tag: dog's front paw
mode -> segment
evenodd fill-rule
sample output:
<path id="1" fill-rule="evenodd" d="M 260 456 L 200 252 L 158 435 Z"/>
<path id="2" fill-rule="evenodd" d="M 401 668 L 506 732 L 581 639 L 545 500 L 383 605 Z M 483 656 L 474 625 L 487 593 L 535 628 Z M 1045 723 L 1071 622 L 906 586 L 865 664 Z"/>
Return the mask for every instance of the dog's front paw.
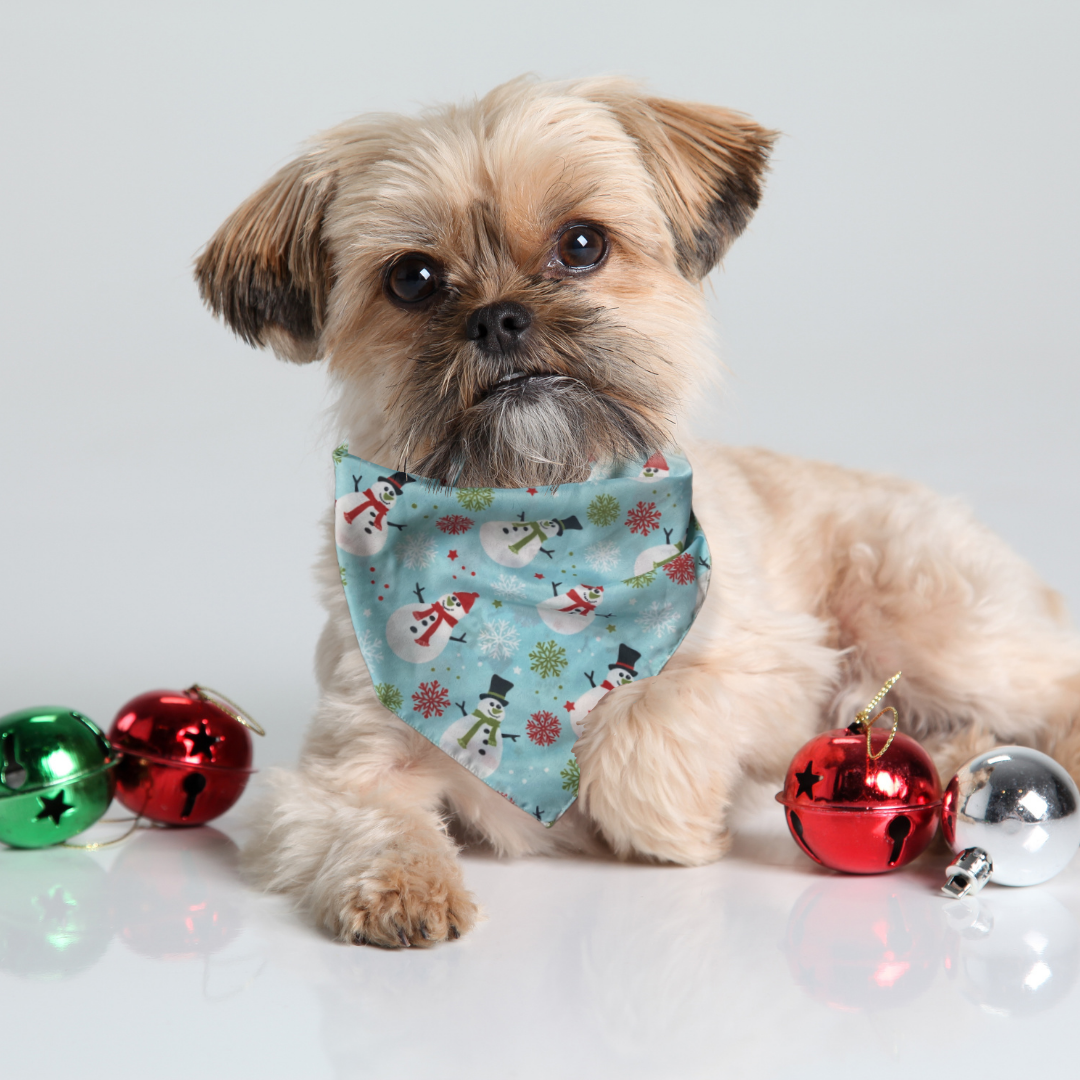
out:
<path id="1" fill-rule="evenodd" d="M 454 940 L 474 927 L 479 914 L 478 906 L 464 886 L 457 863 L 444 855 L 421 851 L 411 852 L 393 849 L 378 856 L 369 868 L 351 882 L 338 918 L 338 935 L 347 942 L 392 947 L 424 946 L 447 940 Z"/>

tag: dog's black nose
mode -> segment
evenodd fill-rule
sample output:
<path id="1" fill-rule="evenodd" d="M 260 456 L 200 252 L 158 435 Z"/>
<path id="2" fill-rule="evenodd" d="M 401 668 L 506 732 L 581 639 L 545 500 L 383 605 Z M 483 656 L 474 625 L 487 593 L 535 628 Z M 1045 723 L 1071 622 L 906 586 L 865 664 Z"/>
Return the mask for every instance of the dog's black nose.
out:
<path id="1" fill-rule="evenodd" d="M 529 310 L 519 303 L 511 301 L 500 301 L 473 311 L 466 320 L 466 336 L 485 351 L 494 353 L 507 352 L 515 347 L 533 319 Z"/>

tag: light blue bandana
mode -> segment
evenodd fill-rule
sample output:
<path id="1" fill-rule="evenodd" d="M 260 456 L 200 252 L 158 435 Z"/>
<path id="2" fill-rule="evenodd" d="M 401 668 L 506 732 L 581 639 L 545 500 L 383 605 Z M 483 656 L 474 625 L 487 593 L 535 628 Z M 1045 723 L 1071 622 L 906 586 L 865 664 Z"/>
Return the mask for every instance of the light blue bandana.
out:
<path id="1" fill-rule="evenodd" d="M 577 796 L 578 768 L 571 749 L 590 712 L 604 696 L 624 683 L 659 673 L 687 633 L 707 591 L 710 553 L 691 511 L 692 473 L 684 457 L 655 454 L 646 461 L 556 489 L 437 489 L 432 483 L 352 457 L 343 446 L 336 453 L 335 533 L 341 576 L 358 642 L 382 704 L 523 810 L 550 826 Z"/>

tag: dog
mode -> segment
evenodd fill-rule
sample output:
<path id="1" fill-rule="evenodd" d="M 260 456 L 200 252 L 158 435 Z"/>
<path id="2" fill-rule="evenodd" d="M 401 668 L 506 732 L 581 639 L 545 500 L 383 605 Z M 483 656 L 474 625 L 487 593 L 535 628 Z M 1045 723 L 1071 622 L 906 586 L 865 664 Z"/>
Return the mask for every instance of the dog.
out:
<path id="1" fill-rule="evenodd" d="M 325 358 L 337 389 L 337 417 L 352 454 L 450 486 L 509 488 L 556 486 L 586 480 L 594 462 L 634 459 L 679 445 L 696 471 L 694 509 L 712 550 L 712 584 L 695 624 L 662 673 L 621 684 L 596 703 L 575 745 L 581 797 L 550 829 L 527 816 L 379 703 L 343 598 L 331 524 L 318 575 L 329 618 L 316 651 L 321 697 L 297 770 L 272 773 L 244 864 L 262 887 L 287 893 L 307 915 L 344 942 L 400 947 L 452 940 L 474 927 L 479 912 L 456 863 L 458 838 L 478 838 L 506 856 L 608 851 L 616 856 L 694 866 L 721 858 L 731 843 L 730 812 L 746 780 L 778 782 L 794 750 L 824 726 L 846 725 L 890 673 L 905 672 L 893 696 L 908 731 L 924 741 L 944 779 L 963 761 L 994 744 L 1023 743 L 1050 752 L 1080 780 L 1080 644 L 1058 596 L 964 508 L 913 483 L 691 438 L 684 428 L 686 400 L 709 384 L 715 365 L 701 285 L 758 206 L 775 133 L 728 109 L 655 98 L 624 79 L 553 82 L 517 79 L 470 103 L 406 116 L 364 116 L 326 133 L 228 217 L 195 262 L 202 299 L 245 341 L 298 364 Z"/>

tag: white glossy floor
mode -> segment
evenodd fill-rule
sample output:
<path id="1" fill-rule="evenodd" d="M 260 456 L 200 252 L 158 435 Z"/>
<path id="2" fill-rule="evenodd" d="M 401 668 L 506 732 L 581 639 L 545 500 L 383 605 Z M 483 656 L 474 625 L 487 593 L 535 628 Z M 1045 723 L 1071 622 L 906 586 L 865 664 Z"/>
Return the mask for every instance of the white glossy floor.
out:
<path id="1" fill-rule="evenodd" d="M 730 859 L 694 870 L 594 862 L 536 860 L 504 864 L 478 853 L 465 856 L 466 879 L 486 905 L 488 921 L 462 941 L 425 951 L 388 952 L 331 943 L 290 913 L 279 899 L 251 893 L 237 878 L 236 857 L 241 831 L 228 816 L 215 828 L 142 831 L 119 847 L 94 853 L 58 849 L 0 853 L 0 979 L 6 1072 L 97 1077 L 130 1071 L 157 1078 L 238 1077 L 552 1078 L 834 1077 L 839 1073 L 908 1078 L 919 1073 L 983 1076 L 1071 1074 L 1076 1057 L 1074 1025 L 1080 1003 L 1080 860 L 1044 886 L 1019 891 L 990 886 L 974 901 L 950 902 L 936 894 L 944 855 L 925 856 L 906 871 L 877 878 L 844 877 L 819 870 L 776 830 L 783 821 L 762 802 Z"/>

